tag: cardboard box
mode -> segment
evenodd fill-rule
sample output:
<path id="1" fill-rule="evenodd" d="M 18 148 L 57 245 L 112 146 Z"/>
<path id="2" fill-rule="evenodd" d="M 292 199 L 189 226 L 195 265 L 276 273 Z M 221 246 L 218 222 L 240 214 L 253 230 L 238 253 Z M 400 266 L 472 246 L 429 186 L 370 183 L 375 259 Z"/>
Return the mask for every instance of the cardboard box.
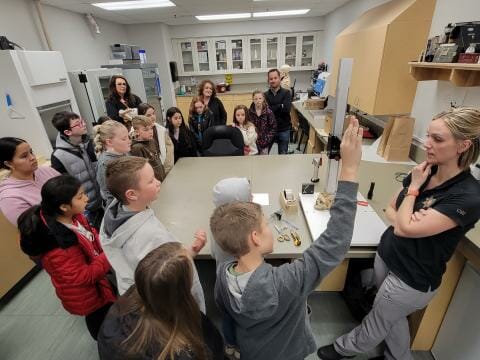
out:
<path id="1" fill-rule="evenodd" d="M 408 161 L 409 159 L 410 146 L 400 147 L 393 147 L 389 145 L 387 145 L 384 152 L 383 157 L 385 160 L 390 161 Z"/>
<path id="2" fill-rule="evenodd" d="M 384 129 L 383 135 L 377 150 L 377 154 L 389 161 L 408 161 L 413 134 L 415 120 L 412 118 L 404 116 L 400 116 L 398 117 L 392 117 L 387 124 Z"/>
<path id="3" fill-rule="evenodd" d="M 310 110 L 315 110 L 324 109 L 326 106 L 326 98 L 312 98 L 304 101 L 303 106 L 305 109 Z"/>
<path id="4" fill-rule="evenodd" d="M 325 120 L 324 131 L 328 134 L 332 133 L 333 131 L 332 125 L 333 123 L 333 113 L 331 112 L 327 112 L 325 115 Z"/>

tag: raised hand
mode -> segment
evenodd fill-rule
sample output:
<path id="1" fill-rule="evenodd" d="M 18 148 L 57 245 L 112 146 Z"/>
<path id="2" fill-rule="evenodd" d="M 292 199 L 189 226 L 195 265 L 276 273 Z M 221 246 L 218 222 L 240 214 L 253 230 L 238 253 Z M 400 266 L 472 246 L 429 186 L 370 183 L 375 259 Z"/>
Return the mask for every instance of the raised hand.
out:
<path id="1" fill-rule="evenodd" d="M 339 180 L 356 181 L 357 177 L 358 169 L 361 159 L 362 149 L 363 129 L 359 125 L 358 119 L 353 116 L 348 116 L 347 122 L 349 119 L 350 123 L 343 136 L 341 143 L 340 150 L 342 161 L 342 167 Z"/>

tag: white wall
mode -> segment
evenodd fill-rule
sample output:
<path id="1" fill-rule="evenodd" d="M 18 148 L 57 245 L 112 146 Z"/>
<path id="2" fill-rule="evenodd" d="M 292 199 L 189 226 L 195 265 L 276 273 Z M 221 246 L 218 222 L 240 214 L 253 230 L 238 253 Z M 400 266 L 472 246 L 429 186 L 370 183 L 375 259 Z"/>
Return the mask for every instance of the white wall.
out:
<path id="1" fill-rule="evenodd" d="M 417 83 L 417 91 L 412 110 L 412 115 L 416 120 L 416 124 L 414 134 L 415 138 L 420 140 L 424 138 L 429 123 L 433 116 L 442 111 L 449 109 L 450 103 L 452 101 L 459 105 L 480 107 L 480 87 L 466 88 L 468 87 L 455 87 L 451 83 L 444 81 L 425 81 Z M 477 20 L 480 13 L 480 1 L 476 0 L 437 0 L 433 18 L 429 38 L 442 33 L 444 28 L 447 23 Z"/>
<path id="2" fill-rule="evenodd" d="M 95 68 L 107 63 L 110 58 L 110 45 L 117 43 L 127 43 L 126 26 L 96 18 L 102 34 L 96 34 L 92 31 L 83 14 L 76 13 L 49 6 L 43 5 L 43 11 L 47 29 L 50 36 L 53 49 L 62 52 L 68 70 Z"/>
<path id="3" fill-rule="evenodd" d="M 204 37 L 209 36 L 246 35 L 255 34 L 293 32 L 308 31 L 316 31 L 324 29 L 324 24 L 323 17 L 309 17 L 305 18 L 278 19 L 262 20 L 238 21 L 234 22 L 199 24 L 190 25 L 170 26 L 170 34 L 172 38 Z"/>
<path id="4" fill-rule="evenodd" d="M 146 53 L 148 62 L 157 63 L 159 66 L 159 72 L 162 90 L 162 96 L 165 108 L 168 108 L 175 105 L 175 99 L 174 88 L 171 79 L 169 67 L 169 61 L 174 61 L 171 39 L 168 26 L 161 23 L 153 23 L 151 24 L 131 25 L 127 26 L 127 34 L 129 43 L 133 43 L 137 44 L 146 50 Z"/>
<path id="5" fill-rule="evenodd" d="M 351 0 L 351 1 L 338 8 L 324 17 L 324 30 L 323 47 L 321 53 L 323 58 L 331 69 L 333 58 L 333 54 L 336 36 L 347 27 L 361 15 L 368 10 L 374 7 L 387 2 L 391 0 Z"/>
<path id="6" fill-rule="evenodd" d="M 32 1 L 22 0 L 5 0 L 1 2 L 0 17 L 0 34 L 7 36 L 8 39 L 18 44 L 28 50 L 45 50 L 42 36 L 41 36 L 37 30 L 36 17 L 34 7 Z"/>
<path id="7" fill-rule="evenodd" d="M 100 19 L 96 19 L 101 29 L 101 34 L 97 35 L 92 32 L 83 14 L 75 13 L 46 5 L 42 5 L 46 27 L 50 37 L 53 49 L 62 52 L 68 70 L 75 70 L 81 68 L 95 68 L 108 62 L 110 55 L 110 44 L 128 41 L 125 26 Z M 33 1 L 29 0 L 2 0 L 0 11 L 0 34 L 4 34 L 11 40 L 29 50 L 48 50 L 40 29 L 38 17 Z"/>

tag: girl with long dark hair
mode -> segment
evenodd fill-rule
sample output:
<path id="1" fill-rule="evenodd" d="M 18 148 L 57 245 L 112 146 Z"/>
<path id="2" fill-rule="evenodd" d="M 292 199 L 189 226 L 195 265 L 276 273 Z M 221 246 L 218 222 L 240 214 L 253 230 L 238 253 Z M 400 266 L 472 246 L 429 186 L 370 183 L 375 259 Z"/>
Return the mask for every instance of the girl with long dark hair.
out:
<path id="1" fill-rule="evenodd" d="M 186 157 L 197 157 L 197 149 L 196 142 L 195 138 L 193 134 L 186 125 L 182 114 L 180 110 L 176 107 L 172 107 L 167 110 L 166 115 L 167 121 L 167 125 L 170 137 L 174 145 L 174 161 L 177 162 L 179 158 Z"/>
<path id="2" fill-rule="evenodd" d="M 100 358 L 109 360 L 124 359 L 187 360 L 192 359 L 205 360 L 210 359 L 223 360 L 223 343 L 221 335 L 212 323 L 200 310 L 191 293 L 193 274 L 193 261 L 182 244 L 170 242 L 154 249 L 141 260 L 135 271 L 135 284 L 117 302 L 111 309 L 106 318 L 99 334 L 98 343 Z"/>
<path id="3" fill-rule="evenodd" d="M 71 314 L 85 316 L 87 327 L 92 337 L 96 339 L 101 324 L 109 308 L 116 298 L 113 288 L 106 276 L 111 267 L 101 247 L 97 231 L 88 222 L 83 213 L 89 199 L 80 183 L 76 178 L 69 175 L 61 175 L 47 181 L 42 188 L 41 192 L 42 200 L 40 205 L 35 205 L 23 213 L 18 220 L 18 225 L 20 233 L 20 244 L 23 252 L 30 256 L 40 259 L 45 270 L 50 276 L 57 295 L 61 301 L 64 308 Z"/>

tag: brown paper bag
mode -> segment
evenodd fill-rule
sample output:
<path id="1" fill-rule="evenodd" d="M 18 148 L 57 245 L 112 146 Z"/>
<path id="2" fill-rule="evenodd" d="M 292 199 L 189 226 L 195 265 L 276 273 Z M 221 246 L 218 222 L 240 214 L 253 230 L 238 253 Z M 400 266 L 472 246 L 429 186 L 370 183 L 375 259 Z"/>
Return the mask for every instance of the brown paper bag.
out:
<path id="1" fill-rule="evenodd" d="M 385 127 L 380 144 L 377 150 L 377 154 L 389 161 L 408 161 L 412 139 L 415 120 L 413 118 L 404 116 L 398 116 L 391 118 Z"/>

